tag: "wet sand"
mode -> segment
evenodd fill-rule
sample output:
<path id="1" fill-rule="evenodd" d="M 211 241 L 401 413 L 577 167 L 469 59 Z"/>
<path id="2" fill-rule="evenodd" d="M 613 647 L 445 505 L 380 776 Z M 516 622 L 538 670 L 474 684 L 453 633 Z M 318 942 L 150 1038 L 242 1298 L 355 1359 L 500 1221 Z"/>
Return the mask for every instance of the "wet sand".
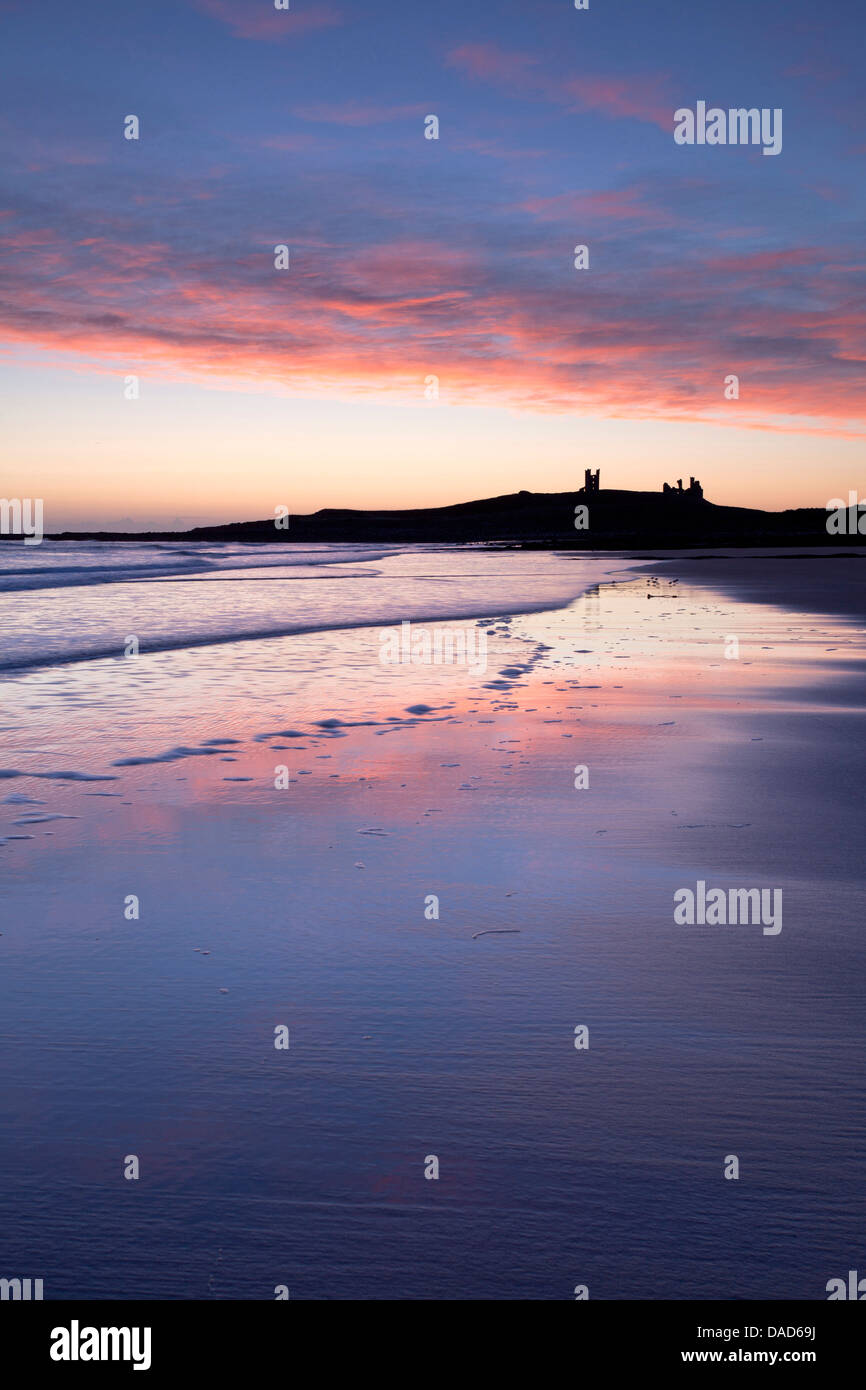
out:
<path id="1" fill-rule="evenodd" d="M 804 609 L 737 599 L 693 582 L 677 559 L 678 582 L 660 573 L 598 587 L 562 610 L 485 620 L 490 668 L 480 677 L 458 667 L 380 667 L 377 630 L 303 635 L 148 656 L 130 673 L 100 661 L 34 673 L 6 685 L 4 765 L 23 774 L 0 783 L 4 915 L 0 991 L 3 1022 L 0 1217 L 8 1266 L 45 1279 L 45 1297 L 268 1298 L 284 1282 L 295 1299 L 570 1299 L 579 1282 L 597 1299 L 825 1298 L 825 1282 L 855 1266 L 866 1205 L 861 1177 L 864 1130 L 862 869 L 866 634 L 852 617 L 828 617 L 826 587 Z M 781 888 L 784 929 L 676 925 L 672 896 L 695 882 Z M 141 1181 L 123 1181 L 123 1156 L 140 1155 Z M 63 767 L 114 781 L 65 781 Z M 290 1049 L 275 1050 L 274 1028 L 289 1027 Z M 741 1161 L 736 1183 L 722 1176 L 729 1154 Z M 439 1157 L 439 1180 L 424 1179 L 427 1156 Z M 139 918 L 124 916 L 129 894 L 139 898 Z"/>
<path id="2" fill-rule="evenodd" d="M 808 552 L 801 550 L 724 550 L 701 554 L 691 552 L 669 553 L 668 558 L 649 567 L 649 572 L 681 577 L 685 581 L 710 586 L 715 590 L 749 602 L 774 603 L 786 608 L 851 616 L 866 620 L 866 547 L 843 545 L 837 553 L 823 548 Z"/>

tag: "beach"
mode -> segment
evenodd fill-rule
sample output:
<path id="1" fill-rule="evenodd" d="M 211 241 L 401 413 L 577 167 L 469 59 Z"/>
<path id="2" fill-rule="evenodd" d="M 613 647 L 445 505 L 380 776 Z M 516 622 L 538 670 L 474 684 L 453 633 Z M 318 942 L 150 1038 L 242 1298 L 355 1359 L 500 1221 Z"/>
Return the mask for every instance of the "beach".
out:
<path id="1" fill-rule="evenodd" d="M 53 546 L 0 550 L 2 645 L 0 1080 L 0 1207 L 6 1266 L 44 1281 L 46 1299 L 271 1299 L 280 1285 L 295 1299 L 572 1299 L 580 1286 L 594 1299 L 824 1299 L 826 1282 L 856 1266 L 863 1224 L 863 871 L 866 633 L 861 557 L 720 559 L 510 552 L 456 547 L 145 547 Z M 756 923 L 679 925 L 673 895 L 696 885 L 780 890 L 785 910 L 775 934 Z M 452 659 L 406 661 L 405 623 L 413 639 L 426 631 Z"/>
<path id="2" fill-rule="evenodd" d="M 664 560 L 649 564 L 647 572 L 679 576 L 687 582 L 701 585 L 750 602 L 773 603 L 782 607 L 839 615 L 866 621 L 866 547 L 841 543 L 835 553 L 791 547 L 715 549 L 708 551 L 681 550 L 667 553 Z"/>

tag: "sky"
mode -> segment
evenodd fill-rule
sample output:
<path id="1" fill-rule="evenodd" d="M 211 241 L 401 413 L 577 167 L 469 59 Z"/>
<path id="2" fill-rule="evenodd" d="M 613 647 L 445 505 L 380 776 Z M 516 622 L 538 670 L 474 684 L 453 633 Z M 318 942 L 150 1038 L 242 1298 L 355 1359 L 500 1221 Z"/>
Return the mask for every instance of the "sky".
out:
<path id="1" fill-rule="evenodd" d="M 44 498 L 45 528 L 188 526 L 339 506 L 367 508 L 429 506 L 528 489 L 559 492 L 581 485 L 584 467 L 601 467 L 601 486 L 651 488 L 695 474 L 713 502 L 771 508 L 824 504 L 864 485 L 866 97 L 861 77 L 866 18 L 861 0 L 730 0 L 722 6 L 685 0 L 520 0 L 291 0 L 288 11 L 262 0 L 0 0 L 0 387 L 0 495 Z M 782 110 L 782 150 L 768 157 L 759 145 L 676 144 L 674 112 L 698 105 Z M 577 245 L 588 247 L 588 267 L 575 269 Z M 288 268 L 277 267 L 276 246 L 288 247 Z"/>

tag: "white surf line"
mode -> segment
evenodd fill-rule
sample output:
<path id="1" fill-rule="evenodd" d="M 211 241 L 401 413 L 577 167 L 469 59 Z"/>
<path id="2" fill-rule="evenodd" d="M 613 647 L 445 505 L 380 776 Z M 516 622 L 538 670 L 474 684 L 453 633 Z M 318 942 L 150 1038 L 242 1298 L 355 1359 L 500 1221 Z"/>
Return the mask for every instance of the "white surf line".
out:
<path id="1" fill-rule="evenodd" d="M 479 621 L 565 610 L 601 582 L 611 582 L 606 575 L 601 578 L 588 578 L 576 593 L 557 599 L 507 601 L 503 599 L 485 611 L 481 611 L 474 605 L 455 612 L 428 614 L 369 616 L 353 621 L 325 620 L 317 624 L 293 625 L 251 631 L 194 636 L 157 638 L 152 641 L 143 638 L 139 657 L 157 653 L 236 643 L 260 641 L 296 635 L 377 629 L 408 621 L 414 624 L 442 624 L 461 621 Z M 111 646 L 21 659 L 0 660 L 0 674 L 35 670 L 90 661 L 111 659 L 122 660 L 117 643 Z"/>

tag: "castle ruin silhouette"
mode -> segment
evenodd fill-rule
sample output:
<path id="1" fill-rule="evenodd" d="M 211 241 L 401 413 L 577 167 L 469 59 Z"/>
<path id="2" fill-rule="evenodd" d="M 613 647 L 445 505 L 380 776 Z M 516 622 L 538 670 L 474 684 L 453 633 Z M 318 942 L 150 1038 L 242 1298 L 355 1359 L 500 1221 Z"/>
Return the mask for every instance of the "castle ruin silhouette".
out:
<path id="1" fill-rule="evenodd" d="M 684 489 L 682 479 L 678 479 L 675 488 L 664 482 L 662 491 L 664 495 L 678 498 L 687 497 L 693 500 L 703 500 L 703 490 L 699 481 L 691 476 L 689 487 Z"/>
<path id="2" fill-rule="evenodd" d="M 590 469 L 585 469 L 585 480 L 584 487 L 579 490 L 581 494 L 586 495 L 599 493 L 600 487 L 600 468 L 594 472 Z"/>
<path id="3" fill-rule="evenodd" d="M 694 477 L 690 477 L 689 486 L 684 488 L 682 479 L 677 480 L 676 487 L 663 482 L 662 493 L 669 498 L 703 500 L 703 489 L 699 481 Z M 598 494 L 600 490 L 600 467 L 594 470 L 585 468 L 585 477 L 584 486 L 578 490 L 578 495 L 588 496 Z"/>

